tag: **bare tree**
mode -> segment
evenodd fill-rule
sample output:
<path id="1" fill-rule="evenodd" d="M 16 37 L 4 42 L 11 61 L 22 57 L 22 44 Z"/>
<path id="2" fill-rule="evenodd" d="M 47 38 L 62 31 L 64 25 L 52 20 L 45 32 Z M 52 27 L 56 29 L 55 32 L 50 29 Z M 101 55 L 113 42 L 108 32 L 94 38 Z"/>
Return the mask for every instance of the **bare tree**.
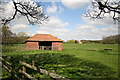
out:
<path id="1" fill-rule="evenodd" d="M 2 32 L 1 36 L 2 40 L 2 44 L 8 44 L 13 42 L 13 40 L 12 40 L 14 36 L 14 34 L 10 29 L 8 26 L 7 27 L 6 25 L 2 26 L 1 30 L 2 28 L 1 32 Z"/>
<path id="2" fill-rule="evenodd" d="M 37 24 L 35 23 L 40 24 L 42 23 L 42 22 L 48 18 L 49 17 L 45 15 L 43 11 L 43 7 L 39 4 L 37 4 L 33 1 L 29 0 L 24 1 L 26 0 L 12 0 L 14 10 L 13 15 L 8 18 L 0 16 L 0 20 L 2 24 L 6 25 L 7 24 L 11 21 L 15 19 L 17 17 L 25 16 L 31 25 L 32 24 Z M 4 13 L 5 9 L 4 11 L 4 7 L 1 7 L 6 4 L 6 2 L 2 2 L 1 0 L 0 5 L 0 12 L 3 13 Z"/>
<path id="3" fill-rule="evenodd" d="M 112 35 L 107 37 L 103 37 L 103 44 L 120 44 L 120 34 L 116 34 L 118 35 Z"/>
<path id="4" fill-rule="evenodd" d="M 116 21 L 120 22 L 120 15 L 119 17 L 120 11 L 120 0 L 94 0 L 92 3 L 91 9 L 90 9 L 85 13 L 85 17 L 88 17 L 94 19 L 102 19 L 107 17 L 108 14 L 110 16 L 111 14 L 111 18 L 115 21 Z"/>

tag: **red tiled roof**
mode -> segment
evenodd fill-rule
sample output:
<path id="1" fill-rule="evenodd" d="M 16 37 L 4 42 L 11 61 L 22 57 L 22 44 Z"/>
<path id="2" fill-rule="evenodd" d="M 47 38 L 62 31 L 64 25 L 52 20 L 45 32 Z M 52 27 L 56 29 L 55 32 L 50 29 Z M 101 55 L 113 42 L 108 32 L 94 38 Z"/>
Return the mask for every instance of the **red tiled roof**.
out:
<path id="1" fill-rule="evenodd" d="M 32 37 L 26 40 L 29 41 L 62 41 L 62 40 L 55 37 L 50 34 L 37 34 Z"/>

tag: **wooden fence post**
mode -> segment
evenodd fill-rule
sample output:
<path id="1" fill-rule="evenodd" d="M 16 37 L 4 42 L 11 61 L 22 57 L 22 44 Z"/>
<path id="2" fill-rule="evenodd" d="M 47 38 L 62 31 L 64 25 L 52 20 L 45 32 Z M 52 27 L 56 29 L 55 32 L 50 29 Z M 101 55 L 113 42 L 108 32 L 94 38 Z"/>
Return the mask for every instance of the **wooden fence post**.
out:
<path id="1" fill-rule="evenodd" d="M 32 66 L 36 65 L 35 64 L 35 61 L 32 61 Z"/>
<path id="2" fill-rule="evenodd" d="M 26 70 L 25 66 L 22 66 L 22 71 L 25 72 L 26 72 Z M 22 74 L 22 79 L 24 80 L 25 78 L 24 74 L 23 76 Z"/>
<path id="3" fill-rule="evenodd" d="M 26 69 L 24 65 L 22 68 L 22 69 L 25 73 L 26 71 Z"/>

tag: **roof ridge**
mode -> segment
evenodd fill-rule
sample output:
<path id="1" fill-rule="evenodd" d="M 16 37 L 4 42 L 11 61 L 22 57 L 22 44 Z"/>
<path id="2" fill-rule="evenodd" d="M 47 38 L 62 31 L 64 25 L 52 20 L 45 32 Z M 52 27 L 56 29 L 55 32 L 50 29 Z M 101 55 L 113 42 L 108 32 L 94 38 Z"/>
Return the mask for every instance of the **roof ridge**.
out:
<path id="1" fill-rule="evenodd" d="M 28 40 L 32 40 L 35 41 L 33 40 L 37 41 L 35 40 L 42 41 L 64 41 L 50 34 L 35 34 L 35 35 L 31 37 L 28 39 L 26 40 L 30 41 Z M 47 37 L 49 38 L 44 38 Z M 46 35 L 46 36 L 45 37 L 45 35 Z M 50 38 L 50 36 L 51 36 L 51 37 Z"/>
<path id="2" fill-rule="evenodd" d="M 37 35 L 52 35 L 50 34 L 34 34 Z"/>
<path id="3" fill-rule="evenodd" d="M 51 36 L 60 40 L 62 40 L 58 38 L 50 34 Z"/>

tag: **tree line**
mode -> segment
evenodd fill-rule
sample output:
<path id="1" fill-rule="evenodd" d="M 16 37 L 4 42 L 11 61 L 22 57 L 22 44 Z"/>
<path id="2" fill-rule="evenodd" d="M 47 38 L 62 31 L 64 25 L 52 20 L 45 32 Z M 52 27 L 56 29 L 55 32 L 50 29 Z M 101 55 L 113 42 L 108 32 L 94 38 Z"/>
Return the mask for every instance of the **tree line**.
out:
<path id="1" fill-rule="evenodd" d="M 110 44 L 120 44 L 120 34 L 115 34 L 117 35 L 106 36 L 108 37 L 103 37 L 103 39 L 101 40 L 67 40 L 67 43 L 81 43 L 79 42 L 84 43 L 97 43 Z"/>
<path id="2" fill-rule="evenodd" d="M 8 26 L 4 25 L 0 28 L 1 32 L 0 30 L 1 33 L 0 34 L 2 39 L 1 44 L 6 44 L 4 45 L 11 44 L 21 44 L 25 43 L 25 42 L 29 37 L 25 32 L 21 32 L 17 33 L 17 34 L 12 32 Z"/>
<path id="3" fill-rule="evenodd" d="M 67 40 L 67 43 L 102 43 L 102 40 Z"/>
<path id="4" fill-rule="evenodd" d="M 103 44 L 120 44 L 120 34 L 116 34 L 118 35 L 112 35 L 107 37 L 103 37 Z"/>

